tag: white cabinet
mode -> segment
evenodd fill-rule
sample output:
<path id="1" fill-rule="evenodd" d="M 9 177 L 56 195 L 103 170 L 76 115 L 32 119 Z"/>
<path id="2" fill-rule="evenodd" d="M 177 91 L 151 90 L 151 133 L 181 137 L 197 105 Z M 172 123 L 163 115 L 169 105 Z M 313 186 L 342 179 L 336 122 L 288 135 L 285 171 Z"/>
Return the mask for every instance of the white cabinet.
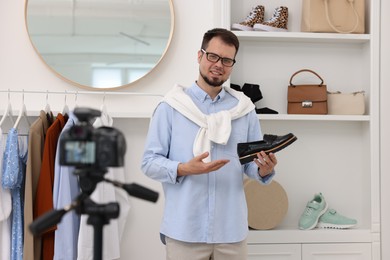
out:
<path id="1" fill-rule="evenodd" d="M 289 210 L 284 220 L 275 230 L 259 231 L 251 231 L 248 240 L 252 251 L 257 246 L 266 244 L 293 245 L 302 244 L 302 259 L 379 259 L 380 226 L 379 173 L 379 13 L 380 1 L 366 0 L 366 34 L 300 33 L 301 0 L 284 1 L 280 0 L 248 0 L 240 1 L 224 0 L 221 4 L 221 26 L 230 29 L 231 24 L 244 20 L 253 6 L 260 4 L 265 6 L 267 18 L 271 16 L 274 8 L 279 5 L 287 5 L 289 9 L 289 32 L 272 32 L 234 31 L 240 40 L 240 48 L 230 82 L 241 86 L 245 83 L 259 84 L 264 98 L 256 103 L 257 108 L 267 107 L 279 111 L 278 115 L 259 115 L 263 133 L 284 134 L 292 132 L 299 138 L 294 144 L 277 154 L 278 162 L 276 179 L 286 190 L 289 200 Z M 350 92 L 364 90 L 366 94 L 366 114 L 361 116 L 321 115 L 287 115 L 287 88 L 292 73 L 304 68 L 315 70 L 323 79 L 329 91 L 337 91 Z M 301 214 L 307 202 L 318 192 L 322 192 L 330 207 L 335 209 L 341 214 L 358 220 L 358 226 L 349 230 L 320 230 L 300 231 L 297 225 Z M 318 248 L 331 253 L 331 248 L 347 252 L 345 258 L 332 258 L 309 256 Z M 360 244 L 364 245 L 364 258 L 347 257 L 349 248 L 342 245 L 351 244 L 359 248 Z M 298 81 L 305 82 L 316 79 L 303 74 Z"/>
<path id="2" fill-rule="evenodd" d="M 253 244 L 248 244 L 248 260 L 366 260 L 371 258 L 371 243 L 348 243 L 328 244 L 322 243 L 324 244 L 263 244 L 259 245 Z"/>
<path id="3" fill-rule="evenodd" d="M 358 243 L 356 244 L 306 244 L 302 246 L 302 259 L 305 260 L 364 260 L 371 259 L 371 245 L 367 243 Z"/>
<path id="4" fill-rule="evenodd" d="M 268 244 L 260 245 L 254 245 L 248 244 L 248 256 L 247 260 L 301 260 L 301 244 L 274 244 L 266 245 Z"/>

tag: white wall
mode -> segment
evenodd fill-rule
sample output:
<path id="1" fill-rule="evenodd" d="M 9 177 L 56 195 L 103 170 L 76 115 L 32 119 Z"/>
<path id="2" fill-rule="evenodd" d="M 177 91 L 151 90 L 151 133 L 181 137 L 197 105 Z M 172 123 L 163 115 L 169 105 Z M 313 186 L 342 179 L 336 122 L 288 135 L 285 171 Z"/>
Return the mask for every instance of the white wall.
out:
<path id="1" fill-rule="evenodd" d="M 206 30 L 212 28 L 219 17 L 213 17 L 214 8 L 218 8 L 215 1 L 201 0 L 195 1 L 174 1 L 175 21 L 175 29 L 171 45 L 160 65 L 148 76 L 130 87 L 119 90 L 124 91 L 144 92 L 165 94 L 176 82 L 187 85 L 191 83 L 197 78 L 198 68 L 196 58 L 203 34 Z M 44 64 L 34 50 L 29 40 L 24 21 L 24 12 L 25 4 L 24 0 L 0 0 L 0 90 L 10 89 L 14 90 L 55 91 L 86 91 L 62 80 L 52 73 Z M 132 206 L 121 247 L 122 255 L 121 259 L 150 260 L 164 259 L 165 251 L 159 240 L 159 228 L 163 204 L 162 193 L 157 204 L 130 198 Z M 161 192 L 160 184 L 146 178 L 139 170 L 145 135 L 149 121 L 145 119 L 117 119 L 115 125 L 125 133 L 127 140 L 126 169 L 128 182 L 135 182 Z M 105 101 L 109 112 L 134 111 L 152 111 L 158 100 L 157 98 L 136 100 L 128 96 L 106 96 Z M 24 98 L 27 110 L 32 114 L 46 106 L 46 94 L 30 94 L 26 93 Z M 79 94 L 77 98 L 77 105 L 84 106 L 100 107 L 102 100 L 102 96 L 84 95 Z M 61 111 L 65 101 L 64 96 L 52 94 L 48 96 L 48 101 L 53 111 Z M 21 94 L 11 94 L 12 106 L 16 115 L 22 101 Z M 0 93 L 0 111 L 3 112 L 7 103 L 7 93 Z M 67 104 L 72 109 L 76 102 L 76 96 L 67 95 Z"/>
<path id="2" fill-rule="evenodd" d="M 388 246 L 390 243 L 390 204 L 389 200 L 390 194 L 390 162 L 389 158 L 390 152 L 390 118 L 388 113 L 390 110 L 390 104 L 389 100 L 390 94 L 390 76 L 389 72 L 390 68 L 390 31 L 387 29 L 390 22 L 390 18 L 388 14 L 390 7 L 390 1 L 381 1 L 381 68 L 380 85 L 381 83 L 380 94 L 381 98 L 380 102 L 381 104 L 380 109 L 381 111 L 380 116 L 381 132 L 380 136 L 381 146 L 381 193 L 381 214 L 382 252 L 381 259 L 390 259 L 390 247 Z"/>

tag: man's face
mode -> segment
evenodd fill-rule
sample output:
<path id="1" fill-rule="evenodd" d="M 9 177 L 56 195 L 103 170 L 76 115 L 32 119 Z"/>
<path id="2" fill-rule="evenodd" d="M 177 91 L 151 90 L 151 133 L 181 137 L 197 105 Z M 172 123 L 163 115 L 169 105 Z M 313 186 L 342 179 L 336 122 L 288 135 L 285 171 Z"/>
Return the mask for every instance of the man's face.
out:
<path id="1" fill-rule="evenodd" d="M 198 53 L 198 59 L 200 74 L 203 79 L 208 85 L 216 87 L 222 86 L 222 85 L 230 76 L 233 67 L 224 66 L 221 59 L 216 62 L 212 62 L 208 60 L 206 54 L 200 50 Z M 234 46 L 228 45 L 222 41 L 219 37 L 215 37 L 211 39 L 207 48 L 205 51 L 208 53 L 216 54 L 222 58 L 227 58 L 234 59 L 236 51 Z"/>

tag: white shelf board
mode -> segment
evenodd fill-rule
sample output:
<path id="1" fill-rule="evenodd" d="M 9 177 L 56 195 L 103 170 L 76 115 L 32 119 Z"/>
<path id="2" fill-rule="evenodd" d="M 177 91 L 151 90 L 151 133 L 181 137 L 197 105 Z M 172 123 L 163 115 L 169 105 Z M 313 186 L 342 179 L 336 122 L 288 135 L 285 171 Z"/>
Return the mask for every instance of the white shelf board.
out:
<path id="1" fill-rule="evenodd" d="M 349 34 L 327 33 L 317 33 L 295 32 L 271 32 L 249 31 L 231 31 L 235 33 L 240 40 L 248 40 L 276 42 L 294 42 L 327 43 L 365 43 L 370 41 L 371 37 L 369 34 Z"/>
<path id="2" fill-rule="evenodd" d="M 371 116 L 367 115 L 312 115 L 292 114 L 258 114 L 258 118 L 261 120 L 287 120 L 308 121 L 369 121 Z"/>

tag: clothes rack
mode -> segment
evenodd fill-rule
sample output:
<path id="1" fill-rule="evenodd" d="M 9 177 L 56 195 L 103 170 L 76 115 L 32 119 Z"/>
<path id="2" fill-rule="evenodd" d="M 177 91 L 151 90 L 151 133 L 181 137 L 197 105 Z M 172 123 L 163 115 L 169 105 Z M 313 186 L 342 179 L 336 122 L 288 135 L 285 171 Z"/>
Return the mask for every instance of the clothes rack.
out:
<path id="1" fill-rule="evenodd" d="M 76 90 L 72 91 L 68 90 L 57 91 L 43 90 L 26 90 L 4 89 L 0 89 L 0 97 L 4 93 L 8 93 L 8 100 L 10 100 L 10 94 L 23 94 L 23 96 L 26 94 L 38 94 L 46 96 L 46 104 L 48 104 L 48 95 L 63 95 L 65 98 L 65 106 L 67 106 L 67 97 L 73 95 L 75 96 L 75 105 L 77 106 L 78 95 L 79 96 L 83 95 L 88 96 L 94 95 L 103 97 L 103 105 L 105 105 L 106 97 L 110 95 L 113 96 L 122 96 L 145 97 L 153 97 L 161 99 L 165 96 L 163 94 L 153 93 L 132 92 L 116 91 L 80 91 Z M 128 111 L 123 111 L 119 110 L 110 112 L 111 116 L 117 118 L 151 118 L 152 111 L 139 110 L 138 107 L 133 107 L 133 109 Z M 28 116 L 35 116 L 39 115 L 39 110 L 29 110 Z"/>
<path id="2" fill-rule="evenodd" d="M 13 90 L 7 89 L 9 90 L 0 90 L 0 93 L 12 93 L 31 94 L 29 93 L 36 94 L 42 94 L 49 95 L 53 94 L 68 95 L 92 95 L 121 95 L 140 96 L 151 96 L 162 97 L 165 95 L 154 93 L 130 92 L 105 91 L 70 91 L 66 90 L 62 91 L 53 91 L 45 90 L 47 91 L 26 90 Z"/>

